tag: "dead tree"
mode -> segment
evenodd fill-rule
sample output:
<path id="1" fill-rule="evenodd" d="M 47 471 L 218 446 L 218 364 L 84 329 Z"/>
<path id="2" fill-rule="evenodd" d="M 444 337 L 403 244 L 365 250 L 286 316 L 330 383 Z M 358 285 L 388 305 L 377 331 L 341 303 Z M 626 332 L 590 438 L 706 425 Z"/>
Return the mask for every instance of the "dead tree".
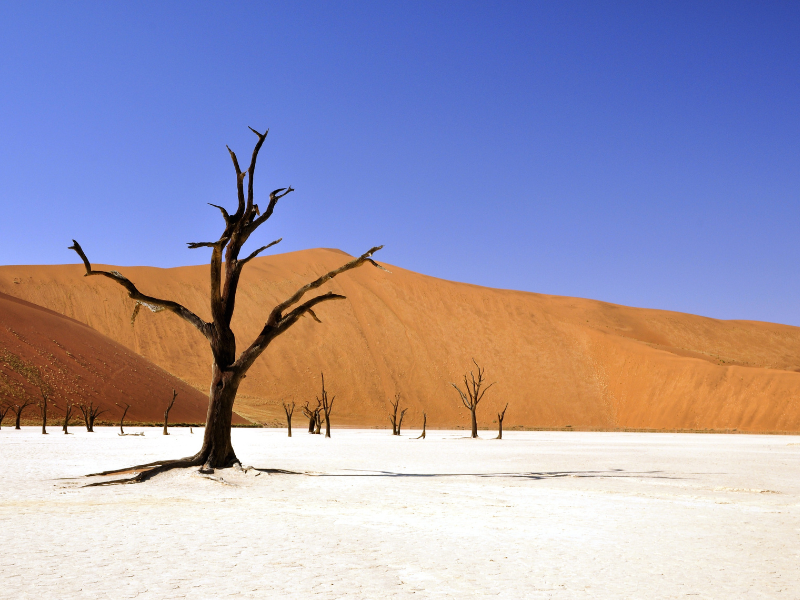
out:
<path id="1" fill-rule="evenodd" d="M 314 434 L 314 431 L 317 420 L 318 408 L 316 411 L 310 408 L 307 401 L 302 410 L 305 416 L 309 419 L 308 432 L 310 434 Z"/>
<path id="2" fill-rule="evenodd" d="M 426 426 L 427 416 L 425 412 L 423 412 L 423 426 L 421 434 L 415 439 L 425 439 L 426 437 Z"/>
<path id="3" fill-rule="evenodd" d="M 485 369 L 478 366 L 477 362 L 473 358 L 473 362 L 478 370 L 478 374 L 477 379 L 473 371 L 469 371 L 469 380 L 466 373 L 463 377 L 466 391 L 462 391 L 455 383 L 450 383 L 458 392 L 464 406 L 471 411 L 472 429 L 471 438 L 478 438 L 476 411 L 478 405 L 486 392 L 495 382 L 483 388 L 485 383 L 484 374 Z"/>
<path id="4" fill-rule="evenodd" d="M 498 435 L 496 439 L 502 439 L 503 427 L 503 420 L 508 406 L 508 402 L 502 411 L 497 413 L 498 419 Z"/>
<path id="5" fill-rule="evenodd" d="M 392 424 L 392 434 L 399 436 L 402 422 L 404 415 L 408 409 L 403 409 L 400 414 L 399 419 L 397 414 L 401 395 L 400 393 L 396 393 L 394 402 L 389 401 L 393 409 L 393 411 L 389 417 Z"/>
<path id="6" fill-rule="evenodd" d="M 317 400 L 322 409 L 325 419 L 325 424 L 326 428 L 325 437 L 330 439 L 330 416 L 335 396 L 329 399 L 324 383 L 324 374 L 322 374 L 322 387 L 321 398 L 317 398 Z M 319 433 L 319 425 L 316 432 Z"/>
<path id="7" fill-rule="evenodd" d="M 294 401 L 292 401 L 291 406 L 284 402 L 283 405 L 287 419 L 288 437 L 292 437 L 292 428 L 291 421 L 292 417 L 295 407 Z"/>
<path id="8" fill-rule="evenodd" d="M 47 434 L 46 428 L 47 424 L 47 419 L 48 397 L 47 392 L 43 389 L 40 388 L 40 392 L 42 396 L 42 401 L 37 403 L 40 410 L 42 421 L 42 434 Z"/>
<path id="9" fill-rule="evenodd" d="M 90 262 L 79 244 L 74 239 L 71 248 L 79 254 L 85 266 L 87 276 L 100 275 L 108 278 L 125 288 L 135 304 L 132 321 L 142 305 L 154 312 L 168 311 L 183 319 L 198 330 L 209 342 L 213 358 L 208 410 L 202 446 L 195 455 L 178 460 L 160 461 L 136 466 L 143 471 L 134 480 L 143 481 L 159 472 L 178 467 L 201 466 L 203 472 L 210 473 L 215 469 L 240 464 L 231 443 L 231 424 L 234 401 L 240 384 L 250 368 L 271 342 L 306 315 L 320 323 L 313 308 L 324 302 L 346 297 L 330 291 L 301 302 L 304 296 L 340 274 L 368 263 L 381 268 L 371 257 L 383 246 L 372 247 L 369 251 L 303 286 L 285 300 L 274 306 L 258 336 L 237 357 L 236 340 L 231 326 L 240 276 L 245 265 L 281 239 L 255 250 L 244 258 L 239 256 L 243 245 L 256 230 L 271 217 L 278 201 L 294 190 L 290 187 L 276 189 L 269 194 L 269 202 L 263 213 L 254 202 L 254 178 L 258 153 L 267 136 L 251 129 L 258 136 L 249 167 L 242 171 L 236 155 L 229 149 L 235 171 L 238 200 L 236 211 L 231 215 L 224 207 L 213 205 L 221 211 L 225 226 L 217 241 L 189 243 L 189 248 L 210 248 L 210 303 L 212 322 L 206 322 L 189 309 L 176 302 L 141 293 L 132 282 L 116 271 L 93 270 Z M 222 275 L 223 262 L 225 269 L 224 281 Z M 129 467 L 116 472 L 125 472 Z"/>
<path id="10" fill-rule="evenodd" d="M 171 400 L 168 404 L 165 410 L 164 417 L 163 435 L 169 435 L 168 430 L 168 416 L 170 411 L 174 404 L 177 394 L 176 390 L 173 389 L 173 395 Z"/>
<path id="11" fill-rule="evenodd" d="M 0 406 L 0 429 L 2 428 L 2 424 L 7 414 L 11 409 L 11 405 L 7 404 L 3 404 L 1 405 Z"/>
<path id="12" fill-rule="evenodd" d="M 125 435 L 123 427 L 124 423 L 124 419 L 131 405 L 127 403 L 126 404 L 124 408 L 119 404 L 115 402 L 115 405 L 121 408 L 123 408 L 123 411 L 121 416 L 119 425 L 120 429 L 120 434 L 118 435 Z"/>
<path id="13" fill-rule="evenodd" d="M 83 416 L 87 432 L 93 432 L 94 423 L 96 418 L 101 414 L 108 411 L 104 410 L 101 410 L 99 405 L 95 406 L 93 400 L 87 405 L 83 403 L 77 405 Z"/>
<path id="14" fill-rule="evenodd" d="M 73 409 L 74 405 L 70 403 L 67 403 L 64 410 L 64 419 L 62 429 L 64 434 L 68 434 L 68 428 L 69 420 L 71 416 Z"/>
<path id="15" fill-rule="evenodd" d="M 21 429 L 20 425 L 21 415 L 25 408 L 34 404 L 34 400 L 26 400 L 20 404 L 15 404 L 13 408 L 15 415 L 15 429 Z"/>

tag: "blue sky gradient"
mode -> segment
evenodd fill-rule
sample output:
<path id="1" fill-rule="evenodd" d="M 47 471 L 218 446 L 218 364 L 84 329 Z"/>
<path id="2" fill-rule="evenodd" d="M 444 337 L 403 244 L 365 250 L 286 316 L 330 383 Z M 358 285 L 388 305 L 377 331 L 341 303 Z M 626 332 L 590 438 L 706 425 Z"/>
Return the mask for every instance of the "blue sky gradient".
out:
<path id="1" fill-rule="evenodd" d="M 235 181 L 225 143 L 246 162 L 256 137 L 246 128 L 270 129 L 256 176 L 256 195 L 290 184 L 296 188 L 249 244 L 254 247 L 282 236 L 281 252 L 311 247 L 337 247 L 354 255 L 382 242 L 382 260 L 433 276 L 488 286 L 599 299 L 627 305 L 668 309 L 728 319 L 753 319 L 800 325 L 800 230 L 800 3 L 788 2 L 299 3 L 4 3 L 0 3 L 0 232 L 4 264 L 44 264 L 77 262 L 66 246 L 76 237 L 96 263 L 166 266 L 206 263 L 208 250 L 186 250 L 185 242 L 210 240 L 220 233 L 221 218 L 206 202 L 235 206 Z"/>

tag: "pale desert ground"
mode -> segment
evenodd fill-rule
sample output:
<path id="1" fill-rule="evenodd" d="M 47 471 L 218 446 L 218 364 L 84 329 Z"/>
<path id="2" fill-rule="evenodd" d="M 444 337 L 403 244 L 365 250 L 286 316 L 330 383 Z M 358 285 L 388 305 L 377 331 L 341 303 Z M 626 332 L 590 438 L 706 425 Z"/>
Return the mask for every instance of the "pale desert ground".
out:
<path id="1" fill-rule="evenodd" d="M 46 437 L 33 428 L 0 430 L 0 540 L 0 597 L 5 598 L 480 598 L 800 598 L 800 436 L 547 432 L 507 432 L 503 441 L 464 438 L 464 431 L 431 431 L 424 442 L 390 435 L 384 430 L 334 430 L 332 440 L 306 434 L 298 421 L 293 439 L 280 429 L 235 429 L 233 442 L 243 463 L 265 471 L 218 472 L 227 484 L 204 478 L 190 470 L 170 472 L 138 485 L 80 488 L 81 479 L 59 479 L 156 459 L 188 455 L 199 447 L 201 430 L 176 429 L 166 438 L 156 429 L 140 429 L 146 436 L 119 437 L 113 428 L 65 436 L 54 426 Z"/>

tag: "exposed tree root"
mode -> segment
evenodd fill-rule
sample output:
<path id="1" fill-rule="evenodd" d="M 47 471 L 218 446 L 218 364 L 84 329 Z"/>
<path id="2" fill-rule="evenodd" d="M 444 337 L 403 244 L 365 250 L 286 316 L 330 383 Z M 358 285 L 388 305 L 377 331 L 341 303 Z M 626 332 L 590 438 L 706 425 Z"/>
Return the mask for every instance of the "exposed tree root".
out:
<path id="1" fill-rule="evenodd" d="M 83 487 L 88 487 L 140 483 L 146 481 L 156 475 L 177 468 L 186 468 L 203 465 L 204 461 L 202 454 L 181 459 L 165 461 L 158 461 L 125 468 L 107 471 L 86 475 L 86 477 L 101 477 L 115 475 L 120 475 L 133 472 L 137 474 L 134 477 L 95 482 L 84 485 Z"/>

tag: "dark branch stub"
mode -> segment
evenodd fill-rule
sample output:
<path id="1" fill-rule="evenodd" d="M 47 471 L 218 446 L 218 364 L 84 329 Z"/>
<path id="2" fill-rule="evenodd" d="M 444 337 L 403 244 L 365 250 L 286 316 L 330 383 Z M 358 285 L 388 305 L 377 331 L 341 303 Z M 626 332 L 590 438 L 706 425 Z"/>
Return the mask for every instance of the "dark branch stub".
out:
<path id="1" fill-rule="evenodd" d="M 163 435 L 169 435 L 168 428 L 168 423 L 169 413 L 173 406 L 177 395 L 177 391 L 173 388 L 173 394 L 171 400 L 166 407 L 164 414 Z"/>
<path id="2" fill-rule="evenodd" d="M 252 129 L 258 138 L 253 150 L 250 165 L 243 171 L 235 153 L 228 149 L 236 173 L 237 207 L 233 214 L 220 205 L 211 205 L 220 210 L 226 225 L 217 241 L 190 243 L 189 248 L 210 248 L 210 288 L 211 322 L 206 322 L 180 303 L 144 294 L 129 280 L 117 271 L 95 270 L 78 242 L 74 240 L 71 248 L 81 257 L 87 276 L 101 275 L 124 287 L 136 303 L 131 321 L 134 322 L 141 305 L 154 312 L 167 311 L 177 315 L 200 331 L 210 344 L 213 359 L 208 411 L 202 446 L 196 455 L 175 461 L 165 461 L 103 473 L 103 477 L 136 469 L 140 472 L 130 480 L 118 480 L 109 483 L 138 482 L 143 481 L 158 473 L 176 467 L 201 466 L 201 472 L 211 473 L 214 469 L 239 464 L 231 442 L 231 426 L 233 405 L 240 384 L 248 370 L 274 339 L 286 331 L 304 315 L 321 323 L 315 308 L 324 302 L 346 298 L 342 295 L 330 291 L 303 301 L 303 297 L 341 274 L 366 264 L 385 270 L 372 256 L 383 247 L 376 246 L 360 256 L 308 283 L 270 310 L 266 321 L 258 336 L 236 357 L 236 339 L 231 327 L 240 275 L 244 266 L 264 251 L 278 243 L 280 238 L 240 259 L 241 249 L 255 231 L 272 216 L 279 201 L 295 190 L 292 186 L 277 188 L 270 193 L 267 207 L 262 211 L 254 200 L 254 177 L 259 151 L 267 136 Z M 319 433 L 322 413 L 326 415 L 326 430 L 329 435 L 329 421 L 333 398 L 327 409 L 321 404 L 315 409 L 304 408 L 303 412 L 310 418 L 309 428 Z"/>

